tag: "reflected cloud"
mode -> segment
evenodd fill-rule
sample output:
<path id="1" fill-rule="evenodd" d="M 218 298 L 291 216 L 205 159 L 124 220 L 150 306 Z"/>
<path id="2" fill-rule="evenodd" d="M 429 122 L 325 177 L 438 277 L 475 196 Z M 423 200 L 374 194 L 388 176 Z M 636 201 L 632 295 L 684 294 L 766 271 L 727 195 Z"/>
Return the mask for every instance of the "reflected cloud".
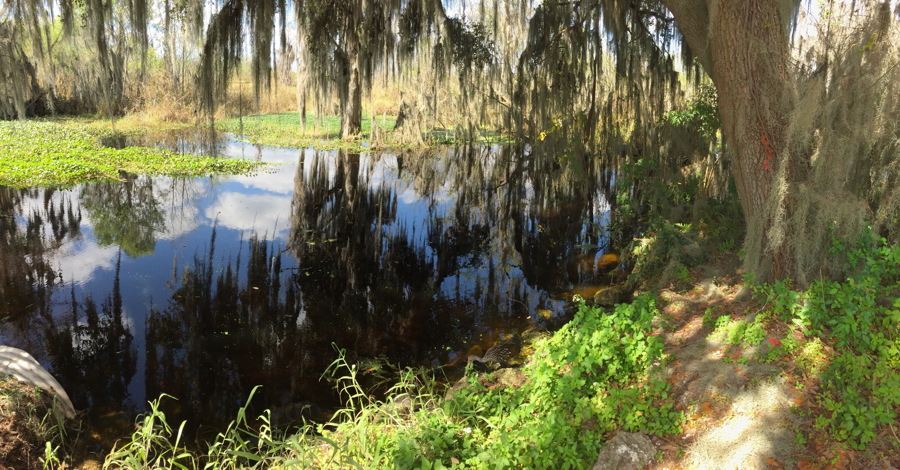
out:
<path id="1" fill-rule="evenodd" d="M 92 238 L 88 240 L 78 240 L 61 247 L 59 254 L 60 274 L 65 282 L 80 285 L 88 283 L 93 279 L 97 270 L 110 271 L 114 269 L 119 248 L 113 245 L 99 246 Z M 78 260 L 75 263 L 69 260 Z"/>
<path id="2" fill-rule="evenodd" d="M 291 202 L 291 195 L 283 196 L 263 194 L 244 194 L 233 192 L 228 192 L 222 194 L 215 203 L 205 210 L 205 216 L 212 221 L 218 219 L 218 226 L 241 231 L 253 231 L 261 233 L 273 233 L 278 236 L 286 235 L 289 228 L 284 216 L 290 210 Z"/>
<path id="3" fill-rule="evenodd" d="M 290 195 L 293 191 L 294 187 L 294 176 L 296 172 L 296 167 L 292 165 L 280 165 L 270 172 L 266 171 L 266 178 L 261 178 L 258 176 L 233 176 L 230 180 L 247 188 L 259 189 L 268 192 L 273 193 Z"/>

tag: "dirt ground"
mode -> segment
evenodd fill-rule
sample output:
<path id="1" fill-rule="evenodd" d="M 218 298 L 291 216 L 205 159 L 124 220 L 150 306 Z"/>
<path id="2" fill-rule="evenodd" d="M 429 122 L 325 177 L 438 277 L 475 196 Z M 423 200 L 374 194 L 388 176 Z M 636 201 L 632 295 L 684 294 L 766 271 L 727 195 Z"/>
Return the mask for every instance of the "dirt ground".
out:
<path id="1" fill-rule="evenodd" d="M 763 309 L 742 288 L 743 281 L 737 258 L 726 254 L 692 270 L 693 289 L 687 292 L 661 291 L 659 307 L 663 315 L 657 331 L 663 338 L 670 358 L 665 373 L 679 408 L 686 412 L 685 434 L 656 441 L 662 455 L 651 469 L 871 469 L 895 469 L 900 467 L 900 459 L 888 434 L 865 451 L 855 451 L 845 444 L 835 441 L 813 425 L 819 411 L 814 398 L 818 385 L 818 377 L 803 377 L 796 373 L 796 368 L 788 359 L 771 365 L 758 360 L 778 337 L 783 337 L 788 326 L 774 324 L 760 345 L 730 345 L 726 338 L 715 336 L 713 326 L 703 324 L 704 314 L 730 315 L 732 319 L 751 318 Z"/>
<path id="2" fill-rule="evenodd" d="M 0 470 L 22 470 L 43 469 L 43 464 L 40 459 L 44 452 L 44 442 L 41 423 L 52 403 L 47 395 L 34 387 L 23 386 L 12 377 L 4 376 L 0 378 Z"/>

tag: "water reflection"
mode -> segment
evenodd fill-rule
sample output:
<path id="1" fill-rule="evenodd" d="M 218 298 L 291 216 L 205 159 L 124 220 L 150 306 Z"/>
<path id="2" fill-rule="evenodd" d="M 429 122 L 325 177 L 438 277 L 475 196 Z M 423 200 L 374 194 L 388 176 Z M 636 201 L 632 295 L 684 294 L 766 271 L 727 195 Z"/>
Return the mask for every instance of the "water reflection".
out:
<path id="1" fill-rule="evenodd" d="M 257 149 L 265 159 L 291 162 L 262 175 L 184 180 L 130 176 L 117 183 L 89 184 L 67 191 L 0 189 L 0 261 L 0 341 L 25 349 L 52 368 L 79 408 L 141 412 L 146 401 L 164 393 L 178 397 L 166 410 L 196 423 L 229 419 L 255 385 L 263 385 L 257 405 L 286 411 L 306 403 L 325 410 L 334 404 L 333 390 L 318 378 L 335 356 L 331 343 L 348 349 L 351 358 L 381 357 L 403 365 L 442 365 L 455 362 L 473 344 L 487 345 L 506 332 L 538 326 L 545 320 L 537 311 L 562 313 L 568 302 L 558 296 L 572 288 L 605 282 L 595 261 L 608 243 L 604 229 L 609 215 L 600 169 L 585 161 L 576 173 L 552 160 L 534 158 L 510 147 L 386 154 Z M 222 144 L 224 153 L 246 153 L 246 145 Z"/>

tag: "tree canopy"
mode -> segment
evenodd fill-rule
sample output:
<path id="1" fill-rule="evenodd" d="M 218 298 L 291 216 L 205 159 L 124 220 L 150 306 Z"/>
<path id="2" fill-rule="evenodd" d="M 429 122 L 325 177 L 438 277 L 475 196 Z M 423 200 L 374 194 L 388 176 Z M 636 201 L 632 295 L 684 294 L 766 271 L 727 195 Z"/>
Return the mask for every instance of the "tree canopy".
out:
<path id="1" fill-rule="evenodd" d="M 899 5 L 875 0 L 804 2 L 796 0 L 723 1 L 715 0 L 580 0 L 571 2 L 411 0 L 225 0 L 208 16 L 197 0 L 9 0 L 0 11 L 0 117 L 12 118 L 54 109 L 119 113 L 145 98 L 137 90 L 157 49 L 162 49 L 164 67 L 175 80 L 174 58 L 179 45 L 183 62 L 195 55 L 198 106 L 210 116 L 226 96 L 228 83 L 247 52 L 256 95 L 272 83 L 273 69 L 296 67 L 303 110 L 307 91 L 317 96 L 319 104 L 338 98 L 344 136 L 358 134 L 362 99 L 379 77 L 402 84 L 400 116 L 454 114 L 459 135 L 475 137 L 484 126 L 502 129 L 529 146 L 535 158 L 553 158 L 577 171 L 589 159 L 601 159 L 614 168 L 643 159 L 655 162 L 655 178 L 669 185 L 699 177 L 700 199 L 725 197 L 732 181 L 748 227 L 744 253 L 747 269 L 762 279 L 791 277 L 803 283 L 840 272 L 824 253 L 832 237 L 853 239 L 867 223 L 883 234 L 897 237 L 900 201 L 897 195 L 900 97 Z M 147 24 L 162 25 L 163 44 L 152 44 Z"/>

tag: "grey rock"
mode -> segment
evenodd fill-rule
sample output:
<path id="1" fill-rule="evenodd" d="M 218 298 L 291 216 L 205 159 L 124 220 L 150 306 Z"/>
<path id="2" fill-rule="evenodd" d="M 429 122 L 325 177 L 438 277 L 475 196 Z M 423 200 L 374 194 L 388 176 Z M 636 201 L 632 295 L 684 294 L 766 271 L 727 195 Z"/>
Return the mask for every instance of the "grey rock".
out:
<path id="1" fill-rule="evenodd" d="M 521 387 L 525 381 L 525 376 L 522 370 L 514 368 L 502 368 L 494 372 L 494 377 L 498 383 L 506 387 L 515 388 Z"/>
<path id="2" fill-rule="evenodd" d="M 55 405 L 58 412 L 70 419 L 74 418 L 76 414 L 75 410 L 66 392 L 56 379 L 45 369 L 28 353 L 20 349 L 0 345 L 0 373 L 14 376 L 20 381 L 30 385 L 38 387 L 56 396 Z"/>
<path id="3" fill-rule="evenodd" d="M 592 470 L 635 470 L 642 469 L 654 461 L 656 449 L 652 442 L 646 435 L 638 433 L 619 432 L 603 446 Z"/>
<path id="4" fill-rule="evenodd" d="M 626 302 L 627 292 L 625 287 L 621 285 L 615 285 L 604 288 L 597 292 L 593 297 L 593 305 L 600 307 L 612 307 L 619 303 Z"/>

